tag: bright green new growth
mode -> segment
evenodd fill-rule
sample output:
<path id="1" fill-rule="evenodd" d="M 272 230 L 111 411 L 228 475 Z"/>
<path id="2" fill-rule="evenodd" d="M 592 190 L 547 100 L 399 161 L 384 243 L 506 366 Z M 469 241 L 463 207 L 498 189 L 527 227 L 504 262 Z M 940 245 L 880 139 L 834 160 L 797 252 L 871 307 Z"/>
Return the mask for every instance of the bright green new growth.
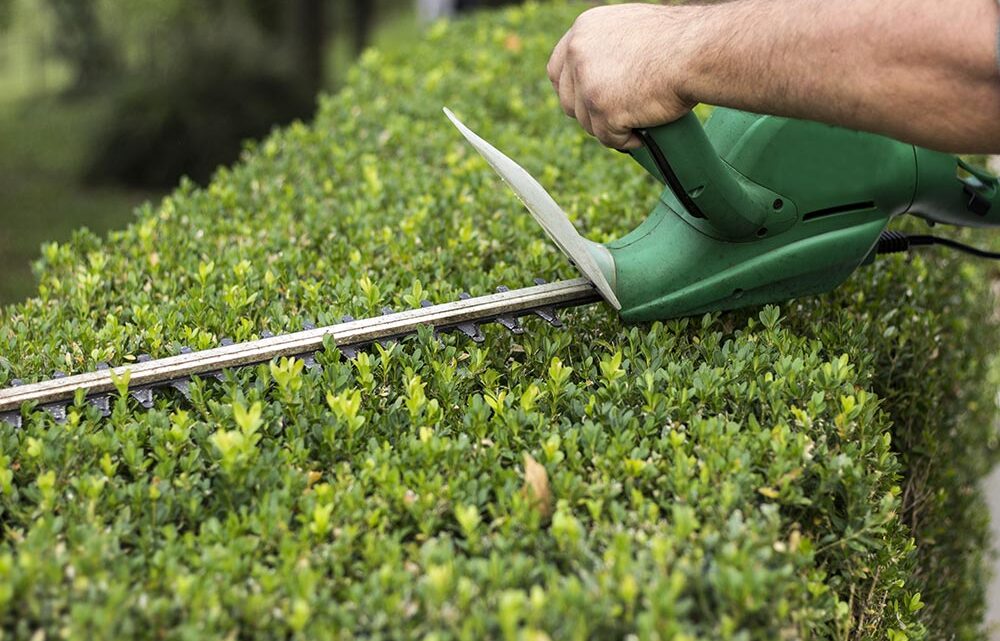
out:
<path id="1" fill-rule="evenodd" d="M 160 399 L 152 412 L 119 397 L 108 420 L 79 403 L 64 427 L 35 411 L 21 431 L 0 424 L 0 622 L 11 637 L 157 638 L 499 638 L 788 639 L 980 638 L 985 514 L 976 483 L 991 463 L 993 405 L 984 357 L 998 349 L 986 269 L 946 253 L 881 260 L 829 296 L 734 314 L 628 328 L 601 306 L 568 314 L 565 331 L 537 323 L 521 338 L 490 325 L 484 348 L 454 336 L 437 343 L 428 333 L 389 348 L 376 346 L 352 362 L 321 355 L 322 373 L 288 360 L 231 374 L 225 384 L 195 384 L 193 403 Z M 539 178 L 592 239 L 608 240 L 635 226 L 659 190 L 634 162 L 602 149 L 562 115 L 544 73 L 545 56 L 581 6 L 527 7 L 433 29 L 425 43 L 396 52 L 369 53 L 340 94 L 324 101 L 315 123 L 278 132 L 202 191 L 186 186 L 106 242 L 82 232 L 70 244 L 45 248 L 39 296 L 0 315 L 0 383 L 129 359 L 278 331 L 420 303 L 574 274 L 521 207 L 439 113 L 445 103 Z"/>

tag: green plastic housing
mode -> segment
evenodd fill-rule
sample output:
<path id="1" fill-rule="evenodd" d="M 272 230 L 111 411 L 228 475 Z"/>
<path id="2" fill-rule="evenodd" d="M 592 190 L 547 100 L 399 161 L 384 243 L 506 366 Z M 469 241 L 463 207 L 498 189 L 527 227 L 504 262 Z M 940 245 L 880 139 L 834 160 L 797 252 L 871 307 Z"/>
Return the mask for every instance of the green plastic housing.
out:
<path id="1" fill-rule="evenodd" d="M 774 302 L 827 291 L 842 283 L 854 270 L 871 259 L 880 234 L 894 216 L 910 212 L 933 222 L 971 226 L 992 226 L 1000 223 L 996 178 L 969 168 L 956 158 L 876 135 L 816 123 L 717 108 L 703 128 L 693 113 L 676 122 L 640 134 L 646 144 L 632 156 L 666 187 L 648 219 L 627 235 L 606 245 L 615 263 L 603 265 L 622 305 L 621 317 L 632 322 L 671 318 Z"/>

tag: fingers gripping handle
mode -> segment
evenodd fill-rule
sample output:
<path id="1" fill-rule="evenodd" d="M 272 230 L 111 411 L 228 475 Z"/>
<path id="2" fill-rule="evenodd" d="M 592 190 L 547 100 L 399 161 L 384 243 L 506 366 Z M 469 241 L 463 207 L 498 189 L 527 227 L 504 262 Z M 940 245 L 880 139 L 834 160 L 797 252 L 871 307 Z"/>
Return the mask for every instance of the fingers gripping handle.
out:
<path id="1" fill-rule="evenodd" d="M 723 238 L 736 241 L 753 238 L 760 234 L 771 208 L 772 199 L 722 161 L 694 113 L 690 112 L 677 121 L 650 129 L 640 129 L 635 132 L 644 146 L 630 152 L 634 159 L 655 177 L 663 182 L 692 216 L 703 219 Z"/>

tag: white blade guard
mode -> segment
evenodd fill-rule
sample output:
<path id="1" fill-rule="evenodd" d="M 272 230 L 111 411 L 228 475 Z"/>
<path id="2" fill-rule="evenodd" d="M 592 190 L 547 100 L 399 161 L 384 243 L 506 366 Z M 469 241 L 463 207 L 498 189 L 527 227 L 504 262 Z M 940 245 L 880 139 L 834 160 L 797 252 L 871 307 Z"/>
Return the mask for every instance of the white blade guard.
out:
<path id="1" fill-rule="evenodd" d="M 617 310 L 622 308 L 610 284 L 592 255 L 591 251 L 604 252 L 609 264 L 613 264 L 613 259 L 605 247 L 582 237 L 559 206 L 540 184 L 525 170 L 459 121 L 449 109 L 444 108 L 445 114 L 471 144 L 515 193 L 536 220 L 560 249 L 586 278 L 590 280 L 605 300 Z"/>

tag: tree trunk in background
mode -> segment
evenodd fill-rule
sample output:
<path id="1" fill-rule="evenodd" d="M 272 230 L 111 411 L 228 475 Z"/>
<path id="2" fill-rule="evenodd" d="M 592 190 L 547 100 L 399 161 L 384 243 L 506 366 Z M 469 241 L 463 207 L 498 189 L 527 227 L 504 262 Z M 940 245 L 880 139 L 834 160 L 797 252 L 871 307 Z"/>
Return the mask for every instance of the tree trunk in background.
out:
<path id="1" fill-rule="evenodd" d="M 352 30 L 353 44 L 355 55 L 359 54 L 368 46 L 372 28 L 375 9 L 373 0 L 355 0 L 352 4 L 353 29 Z"/>
<path id="2" fill-rule="evenodd" d="M 56 20 L 56 34 L 55 47 L 57 54 L 68 62 L 74 69 L 76 75 L 73 89 L 77 91 L 86 91 L 115 76 L 119 69 L 116 52 L 101 28 L 94 0 L 48 0 Z"/>
<path id="3" fill-rule="evenodd" d="M 270 36 L 280 37 L 287 29 L 288 14 L 284 0 L 244 0 L 255 23 L 266 33 Z"/>
<path id="4" fill-rule="evenodd" d="M 326 0 L 297 0 L 294 19 L 293 38 L 299 70 L 310 92 L 316 95 L 323 84 L 324 62 L 326 38 L 325 9 Z"/>
<path id="5" fill-rule="evenodd" d="M 10 26 L 13 13 L 13 0 L 0 0 L 0 33 Z"/>

